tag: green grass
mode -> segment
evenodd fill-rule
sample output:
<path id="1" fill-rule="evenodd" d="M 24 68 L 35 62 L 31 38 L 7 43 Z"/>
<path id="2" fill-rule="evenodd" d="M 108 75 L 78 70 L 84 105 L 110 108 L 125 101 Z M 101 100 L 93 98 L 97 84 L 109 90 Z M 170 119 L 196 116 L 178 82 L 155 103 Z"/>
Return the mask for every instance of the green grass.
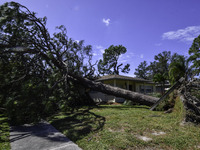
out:
<path id="1" fill-rule="evenodd" d="M 167 114 L 161 111 L 151 111 L 145 106 L 135 106 L 113 105 L 103 105 L 96 108 L 87 109 L 85 108 L 81 109 L 75 113 L 60 113 L 49 118 L 50 123 L 63 133 L 69 138 L 76 143 L 84 150 L 100 150 L 113 149 L 117 150 L 130 149 L 181 149 L 179 150 L 198 149 L 200 146 L 200 126 L 190 125 L 192 124 L 184 125 L 180 125 L 183 119 L 184 111 L 183 106 L 180 100 L 176 100 L 175 109 L 174 107 L 173 113 Z M 147 142 L 139 139 L 138 136 L 145 136 L 153 139 Z M 156 132 L 161 132 L 159 131 L 165 132 L 165 134 L 156 136 L 151 133 Z"/>
<path id="2" fill-rule="evenodd" d="M 10 149 L 9 138 L 9 128 L 8 119 L 5 115 L 0 112 L 0 150 L 8 150 Z"/>

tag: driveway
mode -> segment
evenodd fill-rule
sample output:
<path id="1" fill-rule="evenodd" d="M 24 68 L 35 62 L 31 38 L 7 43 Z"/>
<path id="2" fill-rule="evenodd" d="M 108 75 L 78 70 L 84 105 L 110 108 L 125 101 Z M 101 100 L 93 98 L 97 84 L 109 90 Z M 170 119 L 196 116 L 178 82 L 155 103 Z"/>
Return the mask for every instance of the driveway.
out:
<path id="1" fill-rule="evenodd" d="M 57 130 L 51 125 L 47 122 L 45 121 L 43 121 L 35 125 L 32 125 L 28 124 L 21 126 L 15 126 L 11 127 L 10 134 L 10 136 L 11 150 L 82 150 L 76 144 L 71 141 L 64 135 Z"/>

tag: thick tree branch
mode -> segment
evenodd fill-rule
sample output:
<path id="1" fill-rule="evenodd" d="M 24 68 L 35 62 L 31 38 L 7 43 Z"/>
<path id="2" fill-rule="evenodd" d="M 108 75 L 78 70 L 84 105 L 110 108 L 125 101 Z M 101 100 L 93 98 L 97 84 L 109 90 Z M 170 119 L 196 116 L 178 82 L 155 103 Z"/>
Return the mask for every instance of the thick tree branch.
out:
<path id="1" fill-rule="evenodd" d="M 79 83 L 85 87 L 89 88 L 92 90 L 94 90 L 105 93 L 106 94 L 113 95 L 118 97 L 122 97 L 126 99 L 128 99 L 140 104 L 150 106 L 154 104 L 158 99 L 159 98 L 156 98 L 138 93 L 127 90 L 126 90 L 108 85 L 103 84 L 99 82 L 92 81 L 86 78 L 81 77 L 77 76 L 70 72 L 68 72 L 68 78 L 78 81 Z M 10 49 L 10 52 L 23 53 L 36 53 L 38 54 L 44 59 L 48 62 L 50 63 L 50 60 L 57 68 L 61 69 L 61 71 L 66 69 L 65 64 L 62 62 L 58 62 L 54 57 L 50 58 L 45 54 L 36 50 L 30 50 L 26 48 L 20 47 L 20 49 Z M 8 50 L 7 52 L 9 52 Z"/>

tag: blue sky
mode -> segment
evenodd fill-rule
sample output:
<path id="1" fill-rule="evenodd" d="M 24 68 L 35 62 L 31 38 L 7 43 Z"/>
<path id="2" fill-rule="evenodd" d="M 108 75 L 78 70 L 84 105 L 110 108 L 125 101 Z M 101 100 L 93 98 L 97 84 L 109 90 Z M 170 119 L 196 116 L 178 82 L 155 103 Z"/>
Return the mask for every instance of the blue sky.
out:
<path id="1" fill-rule="evenodd" d="M 172 53 L 176 52 L 184 55 L 188 55 L 188 50 L 192 43 L 193 39 L 200 34 L 200 14 L 199 12 L 200 0 L 14 0 L 29 8 L 30 10 L 38 13 L 38 17 L 47 16 L 47 27 L 50 33 L 55 32 L 55 26 L 63 25 L 67 28 L 68 36 L 75 40 L 84 40 L 86 45 L 93 45 L 93 61 L 98 60 L 102 58 L 103 51 L 111 45 L 124 45 L 127 49 L 127 53 L 120 58 L 120 62 L 126 63 L 130 63 L 131 69 L 129 76 L 133 76 L 135 69 L 139 64 L 141 62 L 145 60 L 149 62 L 154 60 L 154 56 L 163 51 L 171 51 Z M 1 0 L 0 3 L 1 4 L 9 0 Z"/>

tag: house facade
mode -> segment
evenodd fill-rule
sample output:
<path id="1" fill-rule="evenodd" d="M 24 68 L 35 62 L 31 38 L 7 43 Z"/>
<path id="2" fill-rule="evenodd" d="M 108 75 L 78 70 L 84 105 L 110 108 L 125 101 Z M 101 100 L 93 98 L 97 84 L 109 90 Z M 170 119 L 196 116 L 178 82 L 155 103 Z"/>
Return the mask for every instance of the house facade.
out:
<path id="1" fill-rule="evenodd" d="M 155 92 L 156 88 L 154 83 L 152 81 L 148 80 L 146 80 L 138 78 L 125 76 L 119 75 L 105 75 L 107 76 L 103 76 L 96 80 L 97 82 L 101 82 L 105 84 L 111 85 L 112 86 L 121 88 L 136 92 L 147 94 L 149 94 Z M 90 94 L 91 98 L 96 102 L 103 102 L 101 101 L 110 102 L 122 102 L 126 100 L 123 98 L 113 96 L 102 93 L 101 92 L 91 91 Z"/>

